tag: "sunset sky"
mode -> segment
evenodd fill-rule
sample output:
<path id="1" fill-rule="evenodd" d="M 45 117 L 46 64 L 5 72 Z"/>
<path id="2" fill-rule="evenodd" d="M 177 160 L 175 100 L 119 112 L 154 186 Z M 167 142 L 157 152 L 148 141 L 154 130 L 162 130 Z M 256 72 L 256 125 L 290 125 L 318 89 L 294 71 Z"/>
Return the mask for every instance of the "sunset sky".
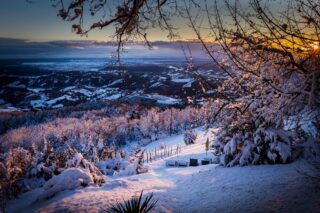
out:
<path id="1" fill-rule="evenodd" d="M 1 0 L 0 15 L 0 58 L 33 57 L 50 57 L 83 56 L 97 57 L 115 50 L 115 45 L 106 44 L 107 41 L 111 41 L 114 34 L 114 29 L 112 26 L 102 29 L 98 29 L 90 32 L 88 37 L 78 35 L 71 31 L 71 27 L 73 23 L 64 21 L 57 15 L 59 8 L 53 8 L 51 0 L 32 0 L 31 4 L 26 0 Z M 179 40 L 183 40 L 188 41 L 196 38 L 195 34 L 188 24 L 188 20 L 180 17 L 173 17 L 172 22 L 180 36 Z M 169 41 L 167 37 L 167 33 L 157 28 L 148 30 L 148 39 L 153 42 L 158 41 Z M 155 53 L 168 54 L 168 52 L 175 54 L 172 50 L 178 51 L 181 56 L 181 45 L 169 45 L 158 42 Z M 88 28 L 93 23 L 103 18 L 100 13 L 93 17 L 88 14 L 84 14 L 84 27 Z M 150 52 L 137 52 L 136 49 L 140 49 L 143 44 L 139 46 L 130 46 L 131 52 L 135 52 L 135 55 L 144 54 L 150 54 Z M 118 4 L 121 0 L 109 0 L 114 5 Z M 201 30 L 202 35 L 209 35 L 205 28 Z M 272 10 L 275 6 L 278 8 L 282 8 L 281 4 L 273 4 Z M 246 5 L 249 0 L 243 0 L 240 4 Z M 223 1 L 218 2 L 223 10 Z M 206 37 L 202 37 L 211 41 L 212 37 Z M 209 1 L 209 4 L 213 2 Z M 196 48 L 197 50 L 202 48 Z"/>
<path id="2" fill-rule="evenodd" d="M 111 35 L 114 33 L 114 28 L 110 27 L 100 30 L 98 29 L 89 33 L 88 37 L 76 35 L 71 29 L 72 22 L 63 21 L 57 15 L 59 9 L 53 7 L 50 0 L 32 0 L 32 3 L 29 3 L 25 0 L 1 0 L 0 15 L 0 58 L 16 58 L 45 57 L 103 57 L 108 55 L 115 50 L 115 44 L 109 44 L 105 41 L 112 41 Z M 146 49 L 143 44 L 137 45 L 130 45 L 126 47 L 129 48 L 126 54 L 134 53 L 134 57 L 144 55 L 152 56 L 172 54 L 181 55 L 181 45 L 169 45 L 160 42 L 156 44 L 154 51 L 136 51 L 142 48 Z M 194 33 L 187 25 L 187 20 L 176 19 L 174 23 L 178 29 L 182 40 L 194 38 Z M 153 29 L 148 32 L 150 41 L 168 41 L 166 32 L 163 32 L 159 29 Z M 88 25 L 100 19 L 101 15 L 94 17 L 86 14 L 85 21 Z M 200 50 L 199 46 L 195 48 Z"/>
<path id="3" fill-rule="evenodd" d="M 88 38 L 79 36 L 71 32 L 71 23 L 62 21 L 61 18 L 57 17 L 57 13 L 58 9 L 53 7 L 50 0 L 32 0 L 34 3 L 29 3 L 25 0 L 1 0 L 0 15 L 0 37 L 5 38 L 13 38 L 26 39 L 32 41 L 70 40 L 110 40 L 110 35 L 112 35 L 112 28 L 100 30 L 96 30 L 90 33 Z M 179 28 L 179 32 L 183 35 L 182 39 L 189 39 L 194 37 L 193 32 L 187 26 L 186 20 L 175 20 L 175 25 Z M 149 37 L 151 41 L 167 40 L 166 36 L 167 34 L 158 29 L 150 31 Z M 101 19 L 100 15 L 94 18 L 88 15 L 84 19 L 89 23 Z"/>
<path id="4" fill-rule="evenodd" d="M 72 23 L 63 21 L 57 15 L 59 8 L 53 8 L 51 0 L 1 0 L 0 15 L 0 38 L 12 38 L 25 39 L 31 41 L 73 40 L 101 40 L 106 41 L 110 40 L 114 32 L 113 26 L 100 30 L 91 31 L 88 37 L 81 37 L 71 31 L 71 27 Z M 178 31 L 181 40 L 195 39 L 195 33 L 188 26 L 188 20 L 176 17 L 170 17 L 172 18 L 171 22 Z M 149 40 L 154 41 L 167 41 L 167 32 L 163 32 L 159 29 L 153 29 L 148 31 Z M 102 13 L 99 13 L 93 17 L 88 14 L 84 14 L 84 27 L 88 28 L 93 23 L 103 19 Z M 269 7 L 273 12 L 284 7 L 284 6 L 280 0 L 274 2 L 270 1 L 269 3 Z M 109 0 L 108 3 L 111 3 L 111 8 L 116 8 L 116 5 L 122 0 Z M 222 0 L 218 1 L 219 11 L 223 10 L 226 7 Z M 245 9 L 248 5 L 249 0 L 241 0 L 240 3 Z M 206 14 L 204 14 L 204 18 L 201 22 L 206 22 Z M 215 1 L 207 1 L 208 6 Z M 195 11 L 191 11 L 193 16 L 197 16 Z M 178 3 L 182 3 L 184 1 L 178 1 Z M 227 15 L 224 19 L 228 19 Z M 206 31 L 206 29 L 202 29 L 202 31 Z M 112 15 L 115 12 L 111 12 Z"/>

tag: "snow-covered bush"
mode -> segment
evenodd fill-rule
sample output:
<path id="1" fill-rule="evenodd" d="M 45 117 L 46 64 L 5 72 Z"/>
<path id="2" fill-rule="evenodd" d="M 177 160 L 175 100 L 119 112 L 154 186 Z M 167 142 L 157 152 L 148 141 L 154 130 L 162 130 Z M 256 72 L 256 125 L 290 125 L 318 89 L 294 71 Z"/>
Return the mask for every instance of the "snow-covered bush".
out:
<path id="1" fill-rule="evenodd" d="M 116 157 L 117 158 L 108 159 L 101 161 L 97 163 L 97 166 L 104 175 L 108 175 L 111 176 L 126 168 L 126 166 L 129 164 L 124 159 Z"/>
<path id="2" fill-rule="evenodd" d="M 67 159 L 75 153 L 74 149 L 69 148 L 65 146 L 65 144 L 55 144 L 56 140 L 47 140 L 45 137 L 43 146 L 42 147 L 35 144 L 33 144 L 33 150 L 35 154 L 35 158 L 34 165 L 33 169 L 31 170 L 31 174 L 36 177 L 41 178 L 39 177 L 46 179 L 44 180 L 49 180 L 53 175 L 57 175 L 63 171 L 66 165 Z"/>
<path id="3" fill-rule="evenodd" d="M 186 145 L 194 144 L 197 138 L 197 135 L 194 130 L 190 129 L 191 130 L 187 130 L 184 134 L 184 141 Z"/>
<path id="4" fill-rule="evenodd" d="M 307 107 L 302 112 L 297 115 L 288 117 L 284 122 L 284 129 L 291 131 L 297 131 L 300 136 L 300 140 L 295 143 L 295 147 L 297 147 L 297 151 L 301 154 L 302 153 L 305 158 L 312 161 L 315 160 L 317 161 L 320 160 L 320 112 L 313 110 Z"/>
<path id="5" fill-rule="evenodd" d="M 80 168 L 88 170 L 91 174 L 93 178 L 95 183 L 101 185 L 104 181 L 101 172 L 96 168 L 93 162 L 91 162 L 84 158 L 82 154 L 77 152 L 75 148 L 66 147 L 64 143 L 60 147 L 52 146 L 46 139 L 43 148 L 43 150 L 39 150 L 38 146 L 34 146 L 34 151 L 36 155 L 34 163 L 34 168 L 30 171 L 33 176 L 47 180 L 51 179 L 54 175 L 58 175 L 66 169 L 71 168 Z"/>
<path id="6" fill-rule="evenodd" d="M 92 179 L 95 184 L 100 185 L 104 183 L 105 181 L 103 175 L 99 169 L 93 164 L 95 163 L 90 162 L 83 157 L 81 153 L 75 153 L 73 157 L 66 162 L 66 168 L 79 168 L 91 174 Z"/>
<path id="7" fill-rule="evenodd" d="M 48 199 L 63 191 L 68 190 L 77 189 L 75 188 L 83 187 L 94 184 L 94 179 L 89 171 L 85 169 L 75 168 L 69 168 L 65 170 L 60 174 L 56 176 L 55 176 L 45 183 L 44 187 L 44 191 L 38 198 L 38 200 L 41 200 Z"/>
<path id="8" fill-rule="evenodd" d="M 275 128 L 272 125 L 265 122 L 259 124 L 258 122 L 254 123 L 247 120 L 247 123 L 239 123 L 233 126 L 227 126 L 221 129 L 213 143 L 213 146 L 216 150 L 217 154 L 220 154 L 220 164 L 227 166 L 240 165 L 274 163 L 286 163 L 292 161 L 292 145 L 296 136 L 296 135 L 291 132 Z"/>
<path id="9" fill-rule="evenodd" d="M 6 191 L 5 193 L 7 197 L 7 198 L 11 199 L 12 198 L 16 198 L 19 194 L 24 188 L 22 180 L 29 175 L 29 171 L 32 167 L 34 161 L 33 157 L 29 151 L 22 148 L 17 148 L 15 149 L 14 149 L 9 152 L 5 162 L 5 167 L 6 171 L 1 171 L 1 174 L 3 182 L 4 187 Z"/>
<path id="10" fill-rule="evenodd" d="M 101 172 L 106 175 L 114 175 L 125 176 L 138 174 L 143 173 L 147 170 L 143 167 L 143 154 L 140 149 L 134 149 L 131 154 L 130 156 L 125 154 L 125 152 L 121 151 L 122 150 L 116 151 L 112 155 L 105 159 L 97 163 L 97 165 Z"/>

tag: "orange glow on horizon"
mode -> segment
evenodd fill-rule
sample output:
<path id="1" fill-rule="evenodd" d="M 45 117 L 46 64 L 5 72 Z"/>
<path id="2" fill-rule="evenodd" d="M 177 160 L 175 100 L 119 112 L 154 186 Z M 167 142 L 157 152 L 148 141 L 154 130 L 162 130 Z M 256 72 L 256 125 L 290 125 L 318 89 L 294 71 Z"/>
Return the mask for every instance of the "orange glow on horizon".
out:
<path id="1" fill-rule="evenodd" d="M 319 48 L 319 43 L 318 43 L 314 42 L 316 43 L 311 44 L 312 49 L 314 50 L 318 50 Z"/>

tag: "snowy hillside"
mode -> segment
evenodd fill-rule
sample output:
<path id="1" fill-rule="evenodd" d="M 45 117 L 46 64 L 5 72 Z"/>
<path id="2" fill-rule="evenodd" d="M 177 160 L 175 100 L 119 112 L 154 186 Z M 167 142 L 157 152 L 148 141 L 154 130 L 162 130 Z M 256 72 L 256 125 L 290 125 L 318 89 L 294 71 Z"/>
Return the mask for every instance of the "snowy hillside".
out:
<path id="1" fill-rule="evenodd" d="M 106 183 L 101 187 L 91 186 L 84 188 L 80 186 L 75 190 L 62 191 L 52 198 L 45 200 L 38 199 L 47 192 L 43 188 L 37 189 L 23 194 L 20 199 L 11 201 L 8 208 L 9 212 L 31 212 L 35 211 L 50 212 L 70 211 L 75 212 L 81 211 L 100 212 L 107 209 L 114 202 L 126 200 L 139 193 L 142 189 L 146 195 L 152 192 L 159 201 L 154 212 L 283 212 L 318 212 L 320 188 L 315 188 L 315 182 L 297 171 L 306 166 L 302 160 L 292 164 L 278 165 L 268 165 L 226 168 L 216 164 L 194 167 L 166 167 L 167 160 L 188 160 L 195 157 L 200 160 L 206 157 L 205 144 L 207 138 L 213 139 L 213 130 L 196 129 L 198 137 L 195 144 L 186 146 L 183 142 L 183 135 L 179 135 L 163 138 L 147 145 L 144 149 L 149 151 L 161 146 L 171 146 L 182 145 L 180 154 L 145 163 L 149 171 L 143 174 L 130 176 L 116 176 L 106 178 Z M 213 156 L 209 151 L 208 158 Z"/>

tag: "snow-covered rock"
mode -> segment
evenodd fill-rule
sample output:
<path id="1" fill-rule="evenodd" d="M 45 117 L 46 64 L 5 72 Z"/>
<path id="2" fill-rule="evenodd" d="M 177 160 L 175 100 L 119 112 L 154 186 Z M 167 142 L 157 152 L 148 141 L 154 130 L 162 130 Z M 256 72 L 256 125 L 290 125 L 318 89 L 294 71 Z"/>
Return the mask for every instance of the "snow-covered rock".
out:
<path id="1" fill-rule="evenodd" d="M 166 166 L 169 167 L 173 167 L 177 166 L 177 162 L 174 160 L 167 160 L 166 162 Z"/>
<path id="2" fill-rule="evenodd" d="M 190 163 L 186 160 L 181 159 L 176 161 L 178 166 L 188 166 L 189 164 Z"/>

